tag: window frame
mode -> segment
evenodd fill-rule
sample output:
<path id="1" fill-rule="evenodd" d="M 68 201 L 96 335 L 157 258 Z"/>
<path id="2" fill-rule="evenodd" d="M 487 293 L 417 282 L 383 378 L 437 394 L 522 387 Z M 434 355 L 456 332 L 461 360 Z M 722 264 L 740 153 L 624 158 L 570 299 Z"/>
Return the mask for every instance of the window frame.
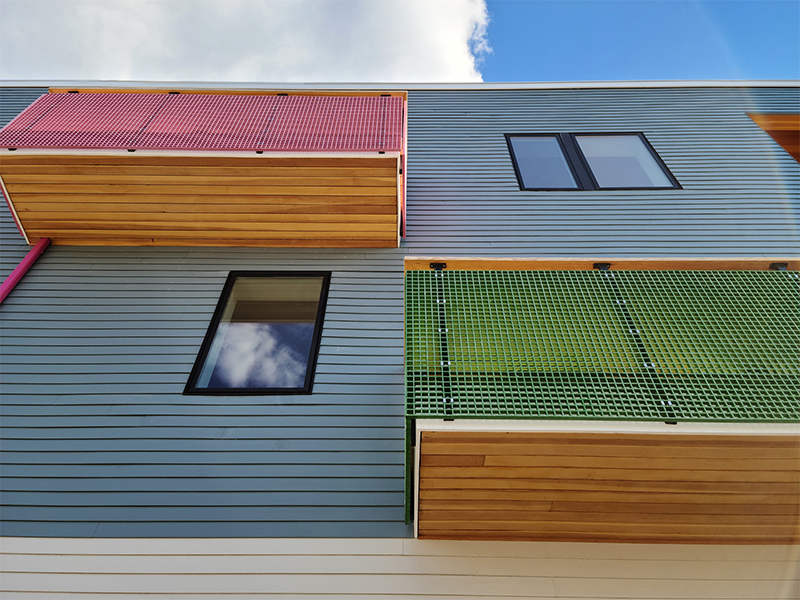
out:
<path id="1" fill-rule="evenodd" d="M 683 189 L 666 164 L 647 139 L 643 132 L 622 132 L 618 131 L 606 132 L 560 132 L 538 133 L 506 133 L 505 136 L 518 184 L 521 191 L 607 191 L 630 190 L 660 190 Z M 595 176 L 578 142 L 577 136 L 634 136 L 638 137 L 672 185 L 668 186 L 652 186 L 600 187 Z M 576 182 L 576 187 L 564 188 L 524 187 L 524 182 L 514 150 L 512 139 L 518 137 L 556 137 L 563 154 L 564 158 Z"/>
<path id="2" fill-rule="evenodd" d="M 514 133 L 505 135 L 506 140 L 516 176 L 521 190 L 554 191 L 579 191 L 583 189 L 583 183 L 570 158 L 563 138 L 563 134 L 557 133 Z M 536 137 L 555 138 L 560 149 L 565 162 L 576 184 L 574 187 L 542 187 L 528 188 L 524 187 L 524 181 L 514 149 L 512 139 L 518 137 Z"/>
<path id="3" fill-rule="evenodd" d="M 332 272 L 328 271 L 272 271 L 230 271 L 221 292 L 214 312 L 183 392 L 184 395 L 291 395 L 312 393 L 315 374 L 319 353 Z M 322 278 L 322 283 L 315 321 L 305 380 L 302 388 L 196 388 L 197 381 L 206 362 L 208 354 L 217 332 L 228 301 L 238 278 L 295 278 L 299 279 Z"/>

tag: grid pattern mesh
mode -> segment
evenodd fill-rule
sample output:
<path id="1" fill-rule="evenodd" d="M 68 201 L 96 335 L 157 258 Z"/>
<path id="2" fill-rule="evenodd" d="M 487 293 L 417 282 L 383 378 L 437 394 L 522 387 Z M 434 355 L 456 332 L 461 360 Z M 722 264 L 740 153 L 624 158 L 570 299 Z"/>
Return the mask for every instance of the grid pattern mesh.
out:
<path id="1" fill-rule="evenodd" d="M 406 374 L 407 416 L 421 418 L 556 418 L 633 420 L 800 421 L 800 280 L 795 272 L 749 271 L 444 271 L 409 271 L 406 275 Z"/>
<path id="2" fill-rule="evenodd" d="M 103 93 L 72 94 L 55 93 L 43 95 L 0 132 L 0 146 L 22 148 L 221 150 L 302 151 L 401 151 L 403 142 L 403 100 L 399 97 L 364 97 L 171 94 Z"/>

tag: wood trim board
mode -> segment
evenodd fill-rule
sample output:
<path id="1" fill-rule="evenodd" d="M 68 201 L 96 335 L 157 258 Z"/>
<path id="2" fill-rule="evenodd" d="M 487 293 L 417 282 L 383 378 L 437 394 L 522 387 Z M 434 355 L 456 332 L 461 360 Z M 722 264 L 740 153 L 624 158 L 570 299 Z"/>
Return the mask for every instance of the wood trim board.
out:
<path id="1" fill-rule="evenodd" d="M 610 263 L 610 270 L 769 270 L 771 263 L 787 263 L 788 270 L 800 271 L 800 260 L 796 257 L 777 257 L 773 258 L 753 257 L 723 258 L 494 258 L 472 257 L 426 257 L 408 256 L 404 260 L 405 270 L 430 270 L 430 263 L 446 263 L 446 270 L 593 270 L 595 263 Z"/>

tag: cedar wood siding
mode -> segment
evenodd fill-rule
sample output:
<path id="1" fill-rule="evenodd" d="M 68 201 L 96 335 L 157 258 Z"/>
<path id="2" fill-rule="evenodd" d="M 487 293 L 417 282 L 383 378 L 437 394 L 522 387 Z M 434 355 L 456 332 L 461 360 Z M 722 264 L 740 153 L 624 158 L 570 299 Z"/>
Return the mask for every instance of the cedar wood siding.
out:
<path id="1" fill-rule="evenodd" d="M 403 336 L 403 256 L 408 255 L 646 257 L 669 256 L 792 256 L 800 245 L 797 221 L 800 166 L 746 115 L 747 111 L 800 112 L 798 89 L 655 88 L 647 89 L 413 91 L 409 93 L 408 238 L 398 250 L 50 247 L 2 305 L 2 531 L 5 536 L 106 537 L 408 537 L 413 531 L 404 523 Z M 331 270 L 333 274 L 313 395 L 294 396 L 185 396 L 181 394 L 229 270 Z M 519 192 L 503 133 L 599 131 L 642 131 L 684 188 L 680 190 L 540 192 Z M 27 252 L 3 207 L 3 275 L 7 274 Z M 16 87 L 3 92 L 3 106 L 22 108 L 42 92 Z"/>

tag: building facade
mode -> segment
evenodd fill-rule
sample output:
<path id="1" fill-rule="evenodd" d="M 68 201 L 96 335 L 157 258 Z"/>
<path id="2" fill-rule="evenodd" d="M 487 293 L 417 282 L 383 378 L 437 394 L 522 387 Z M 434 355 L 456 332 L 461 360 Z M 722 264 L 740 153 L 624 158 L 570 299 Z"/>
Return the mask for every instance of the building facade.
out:
<path id="1" fill-rule="evenodd" d="M 53 241 L 2 302 L 2 588 L 6 597 L 107 595 L 240 594 L 272 597 L 787 598 L 798 597 L 798 407 L 796 271 L 800 232 L 800 167 L 796 154 L 800 94 L 797 83 L 713 83 L 414 86 L 404 94 L 393 89 L 289 90 L 287 96 L 402 100 L 402 140 L 384 150 L 351 146 L 305 150 L 311 161 L 351 160 L 339 173 L 339 163 L 272 164 L 275 172 L 247 185 L 313 187 L 313 192 L 268 191 L 269 201 L 232 189 L 244 171 L 198 174 L 200 169 L 243 169 L 237 147 L 173 157 L 151 147 L 63 148 L 3 145 L 0 169 L 9 206 L 2 206 L 2 278 L 12 273 L 39 238 Z M 280 393 L 266 383 L 245 394 L 202 383 L 201 349 L 213 355 L 212 323 L 225 318 L 223 291 L 231 273 L 245 277 L 329 274 L 317 355 L 309 361 L 310 393 Z M 683 364 L 675 381 L 650 377 L 654 348 L 643 346 L 632 298 L 610 286 L 602 294 L 617 303 L 614 323 L 597 328 L 596 301 L 559 287 L 549 301 L 564 308 L 525 324 L 532 291 L 506 307 L 513 292 L 536 285 L 468 280 L 471 273 L 546 273 L 553 287 L 582 276 L 573 289 L 587 290 L 609 271 L 627 286 L 619 270 L 652 275 L 629 284 L 648 293 L 664 288 L 658 315 L 697 312 L 700 298 L 740 297 L 743 304 L 702 315 L 705 322 L 729 323 L 748 313 L 736 355 L 713 327 L 696 357 L 674 339 L 700 326 L 687 317 L 661 320 L 663 354 Z M 514 361 L 533 361 L 530 336 L 509 350 L 502 345 L 524 327 L 551 332 L 554 342 L 535 356 L 556 363 L 577 355 L 578 367 L 534 371 Z M 74 90 L 11 84 L 0 95 L 4 125 L 40 97 Z M 581 368 L 589 356 L 631 357 L 645 365 L 637 397 L 613 368 Z M 599 454 L 564 463 L 574 446 L 618 446 L 656 447 L 652 454 Z M 589 148 L 598 139 L 631 142 L 635 167 L 606 162 L 614 153 Z M 746 383 L 725 377 L 750 343 L 758 370 Z M 216 240 L 199 237 L 195 215 L 209 213 L 221 234 Z M 732 272 L 721 289 L 716 282 L 652 274 Z M 638 167 L 655 180 L 605 184 L 602 173 L 624 177 Z M 566 519 L 532 518 L 529 511 L 552 511 L 557 502 L 571 503 Z M 307 209 L 298 221 L 299 193 L 340 210 Z M 639 519 L 625 518 L 644 504 L 662 507 Z M 464 314 L 448 307 L 493 297 Z M 446 483 L 491 478 L 494 488 Z M 586 389 L 610 389 L 608 371 L 615 374 L 613 399 Z M 77 96 L 120 92 L 88 85 Z M 274 97 L 282 90 L 255 87 L 247 92 Z M 562 495 L 539 494 L 542 479 Z M 705 403 L 695 399 L 710 375 Z M 178 86 L 179 93 L 221 91 Z M 572 331 L 584 341 L 563 348 Z M 549 385 L 573 392 L 538 394 Z M 307 169 L 291 183 L 287 169 Z M 174 89 L 144 89 L 161 98 Z M 511 438 L 517 450 L 495 451 Z M 546 439 L 551 453 L 530 448 Z M 614 481 L 614 490 L 588 485 Z M 22 129 L 32 132 L 43 112 Z M 537 157 L 551 161 L 536 172 Z"/>

